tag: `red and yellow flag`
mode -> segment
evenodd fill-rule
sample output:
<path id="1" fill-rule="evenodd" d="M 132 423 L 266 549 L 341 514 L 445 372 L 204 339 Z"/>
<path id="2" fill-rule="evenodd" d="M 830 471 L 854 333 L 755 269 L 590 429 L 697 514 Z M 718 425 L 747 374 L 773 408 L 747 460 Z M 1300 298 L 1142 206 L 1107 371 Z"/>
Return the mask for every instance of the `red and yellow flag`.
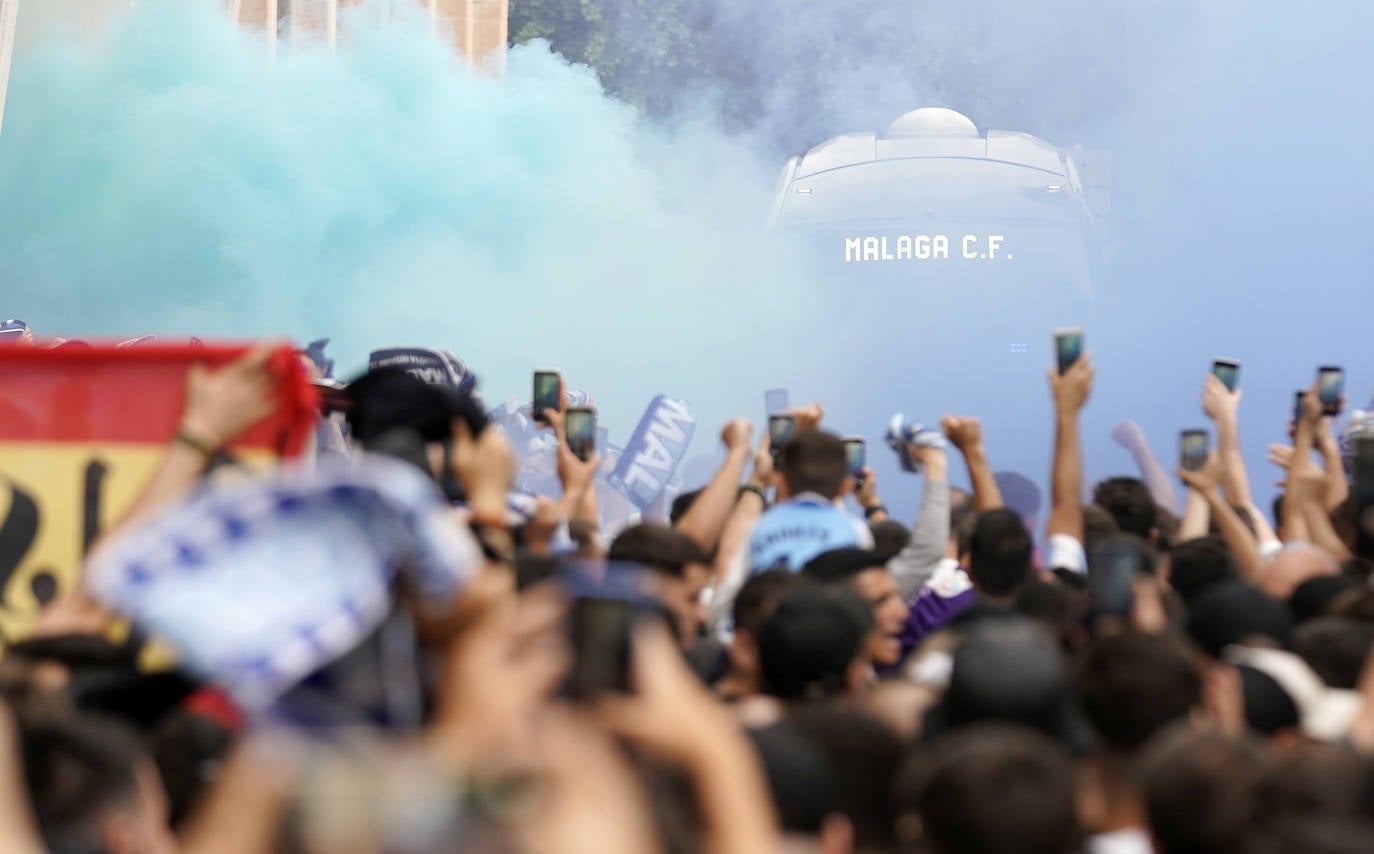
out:
<path id="1" fill-rule="evenodd" d="M 103 527 L 118 519 L 149 477 L 176 431 L 181 416 L 188 368 L 197 361 L 214 369 L 246 352 L 243 346 L 150 346 L 131 348 L 97 347 L 0 347 L 0 644 L 23 636 L 45 602 L 74 584 L 86 551 Z M 272 359 L 272 371 L 279 377 L 277 410 L 226 450 L 244 462 L 293 456 L 301 451 L 313 428 L 316 397 L 297 356 L 285 346 Z"/>

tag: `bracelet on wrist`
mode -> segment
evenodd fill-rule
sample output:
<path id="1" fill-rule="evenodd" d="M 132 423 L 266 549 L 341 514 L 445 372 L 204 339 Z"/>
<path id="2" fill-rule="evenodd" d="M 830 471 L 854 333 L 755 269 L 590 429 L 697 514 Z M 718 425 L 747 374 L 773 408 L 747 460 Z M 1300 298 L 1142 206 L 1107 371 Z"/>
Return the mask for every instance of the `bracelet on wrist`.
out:
<path id="1" fill-rule="evenodd" d="M 747 494 L 755 494 L 766 508 L 768 505 L 768 499 L 763 489 L 753 484 L 746 484 L 741 486 L 737 495 L 737 500 Z"/>
<path id="2" fill-rule="evenodd" d="M 882 503 L 878 503 L 864 508 L 864 513 L 865 519 L 870 519 L 874 516 L 880 513 L 887 513 L 887 508 Z"/>
<path id="3" fill-rule="evenodd" d="M 174 443 L 194 450 L 207 460 L 215 456 L 218 451 L 217 447 L 201 439 L 183 428 L 178 430 L 173 439 Z"/>

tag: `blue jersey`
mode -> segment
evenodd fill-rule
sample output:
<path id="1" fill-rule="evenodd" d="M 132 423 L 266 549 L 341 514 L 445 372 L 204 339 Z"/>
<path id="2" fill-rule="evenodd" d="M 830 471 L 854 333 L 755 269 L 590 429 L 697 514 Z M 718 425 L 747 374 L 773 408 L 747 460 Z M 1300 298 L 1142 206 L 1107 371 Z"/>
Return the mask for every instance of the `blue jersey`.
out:
<path id="1" fill-rule="evenodd" d="M 780 566 L 797 572 L 810 560 L 823 552 L 846 547 L 871 548 L 872 539 L 867 526 L 819 496 L 803 495 L 776 504 L 762 515 L 751 534 L 749 545 L 750 573 L 757 574 Z"/>

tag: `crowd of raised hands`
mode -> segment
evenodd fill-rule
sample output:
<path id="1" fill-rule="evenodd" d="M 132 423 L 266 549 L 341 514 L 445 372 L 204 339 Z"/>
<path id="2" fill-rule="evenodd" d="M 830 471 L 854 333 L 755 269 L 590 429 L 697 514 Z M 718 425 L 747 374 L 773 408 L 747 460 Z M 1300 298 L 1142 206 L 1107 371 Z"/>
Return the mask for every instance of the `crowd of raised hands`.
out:
<path id="1" fill-rule="evenodd" d="M 1292 412 L 1291 445 L 1269 447 L 1282 495 L 1271 509 L 1257 506 L 1241 446 L 1241 392 L 1206 374 L 1200 400 L 1209 438 L 1167 469 L 1130 421 L 1112 431 L 1139 471 L 1086 484 L 1079 418 L 1098 379 L 1088 354 L 1048 374 L 1055 430 L 1045 507 L 1034 479 L 999 472 L 977 416 L 948 415 L 923 438 L 895 437 L 919 475 L 889 484 L 852 460 L 818 404 L 789 411 L 794 430 L 782 445 L 744 418 L 723 425 L 718 469 L 699 489 L 630 513 L 605 478 L 613 462 L 569 444 L 567 400 L 542 414 L 552 458 L 532 462 L 466 386 L 430 385 L 401 371 L 372 370 L 344 413 L 320 415 L 318 444 L 300 458 L 250 475 L 215 468 L 215 453 L 271 412 L 277 377 L 266 345 L 219 369 L 189 372 L 182 423 L 152 476 L 91 551 L 77 583 L 55 598 L 0 663 L 0 852 L 87 852 L 722 852 L 1334 852 L 1374 851 L 1374 533 L 1363 527 L 1358 449 L 1343 446 L 1315 385 Z M 920 487 L 920 510 L 911 527 L 889 516 L 882 492 Z M 549 494 L 518 495 L 521 468 L 543 464 L 557 474 Z"/>

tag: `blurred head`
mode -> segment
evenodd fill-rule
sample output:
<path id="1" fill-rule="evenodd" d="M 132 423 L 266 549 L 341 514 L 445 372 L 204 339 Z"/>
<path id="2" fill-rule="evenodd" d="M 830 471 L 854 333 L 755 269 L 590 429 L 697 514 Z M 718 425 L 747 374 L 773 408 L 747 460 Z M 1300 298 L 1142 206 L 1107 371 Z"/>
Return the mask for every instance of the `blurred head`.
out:
<path id="1" fill-rule="evenodd" d="M 675 617 L 683 646 L 690 645 L 697 636 L 706 616 L 700 595 L 710 580 L 709 558 L 701 547 L 688 536 L 664 525 L 648 523 L 626 528 L 612 544 L 608 554 L 609 560 L 642 564 L 655 572 L 659 580 L 659 598 Z"/>
<path id="2" fill-rule="evenodd" d="M 136 735 L 114 724 L 90 718 L 51 718 L 21 722 L 23 761 L 26 784 L 40 831 L 50 851 L 99 851 L 111 854 L 159 854 L 176 851 L 176 844 L 169 828 L 167 800 L 152 760 L 138 750 Z"/>
<path id="3" fill-rule="evenodd" d="M 686 515 L 701 493 L 702 489 L 695 489 L 681 494 L 675 497 L 671 505 L 669 516 L 669 524 L 675 526 L 682 517 Z"/>
<path id="4" fill-rule="evenodd" d="M 1374 642 L 1374 624 L 1343 617 L 1329 616 L 1311 620 L 1296 628 L 1293 637 L 1294 651 L 1320 676 L 1325 684 L 1333 688 L 1354 690 Z"/>
<path id="5" fill-rule="evenodd" d="M 1119 533 L 1120 529 L 1115 518 L 1104 508 L 1096 504 L 1088 504 L 1083 506 L 1084 535 L 1086 541 L 1098 536 L 1104 536 Z"/>
<path id="6" fill-rule="evenodd" d="M 865 638 L 872 629 L 871 611 L 863 601 L 847 590 L 802 584 L 786 591 L 771 615 L 766 618 L 759 632 L 758 645 L 763 692 L 785 700 L 821 700 L 857 691 L 864 681 L 865 664 L 861 654 Z"/>
<path id="7" fill-rule="evenodd" d="M 793 720 L 786 718 L 765 728 L 749 731 L 749 736 L 761 760 L 781 827 L 786 840 L 785 850 L 789 852 L 814 851 L 824 854 L 845 854 L 853 850 L 853 828 L 841 807 L 840 782 L 827 756 Z"/>
<path id="8" fill-rule="evenodd" d="M 1099 483 L 1094 492 L 1093 503 L 1105 509 L 1115 520 L 1121 532 L 1134 534 L 1148 540 L 1154 540 L 1156 521 L 1156 506 L 1145 483 L 1137 478 L 1113 477 Z"/>
<path id="9" fill-rule="evenodd" d="M 1020 518 L 1010 510 L 1002 508 L 985 512 L 978 517 L 971 536 L 968 569 L 970 579 L 980 594 L 994 598 L 1009 598 L 1030 579 L 1033 547 L 1030 536 Z"/>
<path id="10" fill-rule="evenodd" d="M 855 594 L 870 607 L 874 627 L 864 642 L 863 655 L 868 662 L 877 665 L 895 665 L 902 658 L 900 637 L 906 625 L 909 610 L 901 597 L 895 579 L 879 555 L 867 550 L 847 548 L 822 553 L 804 567 L 803 575 L 822 584 L 842 586 Z"/>
<path id="11" fill-rule="evenodd" d="M 903 744 L 897 735 L 882 722 L 858 709 L 839 703 L 816 704 L 791 710 L 787 718 L 823 755 L 832 771 L 837 793 L 837 806 L 852 826 L 855 849 L 862 851 L 888 851 L 892 848 L 895 817 L 891 808 L 891 787 L 901 762 Z"/>
<path id="12" fill-rule="evenodd" d="M 1157 733 L 1176 721 L 1183 720 L 1201 704 L 1201 679 L 1186 648 L 1174 639 L 1134 632 L 1129 632 L 1093 641 L 1084 652 L 1077 671 L 1077 683 L 1083 709 L 1106 745 L 1123 753 L 1134 753 Z"/>
<path id="13" fill-rule="evenodd" d="M 1042 495 L 1040 489 L 1032 480 L 1017 472 L 1005 471 L 996 473 L 994 477 L 1005 504 L 1021 518 L 1026 527 L 1033 530 L 1038 527 L 1038 517 L 1042 503 Z"/>
<path id="14" fill-rule="evenodd" d="M 885 562 L 895 557 L 909 544 L 912 535 L 910 530 L 904 525 L 892 519 L 887 519 L 870 525 L 870 530 L 874 543 L 873 551 L 879 554 Z"/>
<path id="15" fill-rule="evenodd" d="M 1209 730 L 1193 730 L 1179 724 L 1152 740 L 1141 759 L 1141 779 L 1149 828 L 1160 854 L 1223 854 L 1245 850 L 1244 841 L 1257 816 L 1257 786 L 1263 771 L 1263 757 L 1252 743 Z"/>
<path id="16" fill-rule="evenodd" d="M 1299 585 L 1310 579 L 1322 576 L 1336 576 L 1341 570 L 1336 560 L 1322 548 L 1306 543 L 1294 543 L 1285 547 L 1268 562 L 1265 572 L 1259 583 L 1264 592 L 1277 599 L 1287 599 Z"/>
<path id="17" fill-rule="evenodd" d="M 900 841 L 930 854 L 1063 854 L 1077 850 L 1080 834 L 1076 812 L 1075 771 L 1067 754 L 1054 741 L 1039 733 L 1012 725 L 988 723 L 971 726 L 940 738 L 929 749 L 913 753 L 900 771 L 894 791 Z"/>
<path id="18" fill-rule="evenodd" d="M 758 638 L 762 625 L 775 608 L 784 591 L 798 579 L 788 570 L 772 570 L 750 577 L 739 591 L 732 605 L 733 638 L 730 651 L 733 677 L 742 693 L 756 693 L 759 689 L 760 674 L 759 667 Z"/>
<path id="19" fill-rule="evenodd" d="M 1207 536 L 1176 544 L 1169 552 L 1169 584 L 1185 602 L 1191 601 L 1208 588 L 1216 583 L 1237 578 L 1237 573 L 1235 561 L 1224 541 L 1220 537 Z"/>
<path id="20" fill-rule="evenodd" d="M 1189 603 L 1188 634 L 1203 651 L 1218 659 L 1226 646 L 1237 644 L 1286 649 L 1290 632 L 1290 620 L 1286 607 L 1238 579 L 1213 585 Z"/>
<path id="21" fill-rule="evenodd" d="M 843 494 L 849 474 L 843 441 L 837 436 L 823 431 L 807 431 L 798 434 L 782 448 L 779 468 L 783 497 L 790 497 L 813 492 L 828 500 L 834 500 Z"/>

